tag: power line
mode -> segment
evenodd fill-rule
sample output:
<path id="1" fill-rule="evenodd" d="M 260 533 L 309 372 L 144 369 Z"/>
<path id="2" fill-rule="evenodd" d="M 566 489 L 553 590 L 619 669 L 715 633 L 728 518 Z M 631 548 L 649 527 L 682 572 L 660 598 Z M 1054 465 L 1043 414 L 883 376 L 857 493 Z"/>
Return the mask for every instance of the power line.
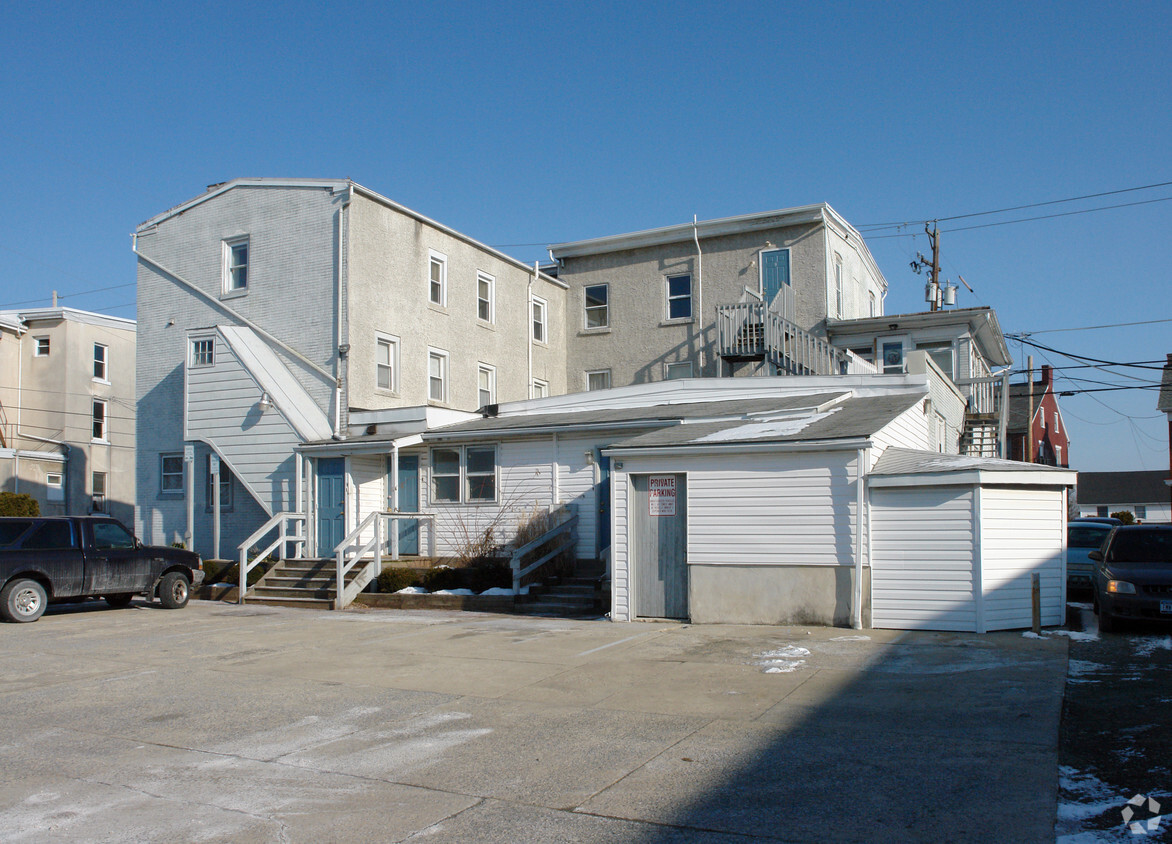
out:
<path id="1" fill-rule="evenodd" d="M 1028 331 L 1004 335 L 1009 338 L 1027 337 L 1037 334 L 1065 332 L 1101 329 L 1165 323 L 1172 322 L 1172 318 L 1160 319 L 1089 326 Z M 1151 361 L 1156 364 L 1162 361 Z"/>
<path id="2" fill-rule="evenodd" d="M 132 282 L 68 294 L 58 294 L 58 300 L 90 295 L 103 292 L 135 286 L 137 282 Z M 44 302 L 44 297 L 36 299 L 0 305 L 0 308 L 6 309 L 19 307 L 23 305 L 37 304 Z M 125 305 L 115 306 L 118 307 L 125 307 Z"/>

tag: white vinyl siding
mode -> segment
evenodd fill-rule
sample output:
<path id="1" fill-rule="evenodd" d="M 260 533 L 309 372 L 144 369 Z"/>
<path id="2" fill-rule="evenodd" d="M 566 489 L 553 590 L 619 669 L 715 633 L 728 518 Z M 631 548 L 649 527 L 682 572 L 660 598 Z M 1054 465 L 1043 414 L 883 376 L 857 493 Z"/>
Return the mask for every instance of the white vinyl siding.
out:
<path id="1" fill-rule="evenodd" d="M 928 416 L 924 415 L 924 402 L 921 400 L 905 411 L 877 432 L 871 438 L 876 446 L 871 455 L 875 461 L 887 447 L 897 447 L 921 450 L 933 450 Z"/>
<path id="2" fill-rule="evenodd" d="M 630 565 L 630 556 L 628 539 L 629 523 L 628 515 L 629 483 L 626 473 L 613 476 L 615 480 L 612 484 L 612 547 L 611 562 L 612 574 L 612 619 L 616 621 L 630 621 L 633 615 L 632 611 L 629 569 Z M 617 565 L 620 560 L 623 564 Z"/>
<path id="3" fill-rule="evenodd" d="M 1030 627 L 1032 620 L 1031 573 L 1041 574 L 1042 625 L 1055 625 L 1064 623 L 1064 548 L 1062 494 L 1055 490 L 984 488 L 981 493 L 981 540 L 986 630 L 994 630 Z"/>
<path id="4" fill-rule="evenodd" d="M 595 438 L 564 438 L 559 438 L 556 454 L 558 466 L 560 502 L 574 504 L 579 518 L 576 554 L 582 558 L 595 558 L 600 549 L 596 549 L 598 507 L 595 492 L 595 466 L 587 462 L 585 455 L 604 443 Z"/>
<path id="5" fill-rule="evenodd" d="M 971 487 L 882 488 L 871 490 L 872 624 L 879 628 L 975 631 L 977 614 L 973 580 L 975 575 L 974 522 L 974 494 Z"/>
<path id="6" fill-rule="evenodd" d="M 371 513 L 385 509 L 386 497 L 385 487 L 386 471 L 386 460 L 384 455 L 361 455 L 348 458 L 348 466 L 353 484 L 353 490 L 347 490 L 348 510 L 346 524 L 346 533 L 352 530 Z M 360 541 L 365 542 L 373 537 L 373 525 L 360 536 Z"/>

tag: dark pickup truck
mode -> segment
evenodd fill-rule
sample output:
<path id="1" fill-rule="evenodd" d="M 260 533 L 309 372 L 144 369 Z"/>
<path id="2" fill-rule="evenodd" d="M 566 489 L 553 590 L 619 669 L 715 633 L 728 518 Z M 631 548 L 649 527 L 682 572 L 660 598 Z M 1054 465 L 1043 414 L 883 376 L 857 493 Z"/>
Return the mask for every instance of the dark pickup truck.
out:
<path id="1" fill-rule="evenodd" d="M 187 605 L 191 588 L 203 580 L 202 564 L 197 553 L 175 548 L 145 546 L 119 521 L 106 517 L 5 517 L 0 519 L 0 617 L 7 621 L 31 622 L 42 616 L 48 602 L 100 597 L 113 607 L 126 607 L 135 595 L 158 596 L 163 607 L 177 609 Z"/>

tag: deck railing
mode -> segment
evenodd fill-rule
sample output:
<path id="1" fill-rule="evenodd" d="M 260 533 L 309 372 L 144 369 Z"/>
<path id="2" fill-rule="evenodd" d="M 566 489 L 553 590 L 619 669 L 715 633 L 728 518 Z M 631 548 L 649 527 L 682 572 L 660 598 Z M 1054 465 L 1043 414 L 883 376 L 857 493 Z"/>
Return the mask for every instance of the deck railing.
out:
<path id="1" fill-rule="evenodd" d="M 435 556 L 435 543 L 434 514 L 406 512 L 373 511 L 335 547 L 336 573 L 335 609 L 343 609 L 350 604 L 361 590 L 381 573 L 384 548 L 389 546 L 389 555 L 392 560 L 399 560 L 398 535 L 398 521 L 406 519 L 428 521 L 429 556 Z M 345 577 L 368 556 L 371 560 L 348 584 Z M 363 542 L 363 536 L 369 537 Z"/>
<path id="2" fill-rule="evenodd" d="M 781 374 L 800 375 L 822 375 L 843 374 L 853 370 L 845 352 L 833 346 L 827 341 L 801 328 L 775 307 L 754 302 L 717 306 L 718 354 L 731 358 L 767 358 Z M 854 372 L 867 372 L 866 362 L 858 359 Z"/>

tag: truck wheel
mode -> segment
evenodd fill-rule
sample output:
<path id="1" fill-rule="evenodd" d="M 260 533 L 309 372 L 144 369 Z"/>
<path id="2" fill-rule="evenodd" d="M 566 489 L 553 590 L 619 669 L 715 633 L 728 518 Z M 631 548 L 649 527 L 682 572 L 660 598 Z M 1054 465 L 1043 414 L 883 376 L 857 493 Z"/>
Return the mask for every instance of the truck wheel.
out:
<path id="1" fill-rule="evenodd" d="M 163 576 L 158 589 L 160 601 L 165 608 L 172 609 L 183 608 L 188 602 L 190 595 L 190 581 L 180 572 L 169 572 Z"/>
<path id="2" fill-rule="evenodd" d="M 29 579 L 19 579 L 7 584 L 0 593 L 0 614 L 5 620 L 15 622 L 33 622 L 43 614 L 47 605 L 47 594 L 45 588 L 39 582 Z"/>
<path id="3" fill-rule="evenodd" d="M 107 595 L 103 598 L 110 607 L 119 609 L 128 607 L 134 596 L 133 592 L 122 594 Z"/>

